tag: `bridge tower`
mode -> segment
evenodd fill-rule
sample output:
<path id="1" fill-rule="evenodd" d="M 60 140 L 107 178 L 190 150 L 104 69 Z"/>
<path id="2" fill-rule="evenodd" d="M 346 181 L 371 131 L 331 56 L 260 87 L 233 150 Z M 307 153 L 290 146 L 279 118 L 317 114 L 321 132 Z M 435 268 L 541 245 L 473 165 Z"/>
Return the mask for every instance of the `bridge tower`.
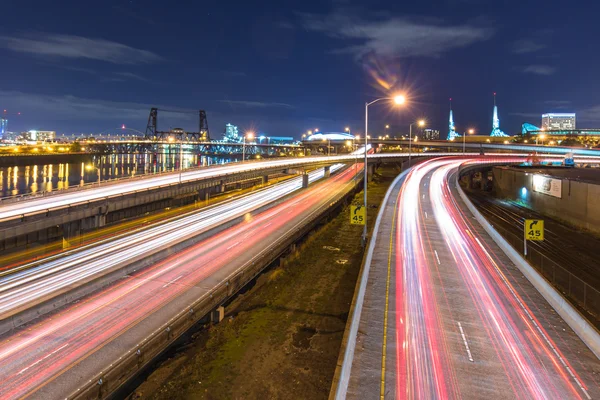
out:
<path id="1" fill-rule="evenodd" d="M 449 122 L 449 131 L 447 137 L 447 141 L 451 141 L 455 139 L 460 136 L 460 135 L 456 133 L 455 129 L 454 118 L 453 120 L 452 101 L 452 97 L 448 100 L 450 101 Z"/>
<path id="2" fill-rule="evenodd" d="M 493 93 L 494 99 L 493 117 L 492 122 L 492 131 L 490 135 L 490 136 L 495 137 L 507 137 L 508 135 L 502 131 L 499 127 L 500 127 L 500 124 L 498 115 L 498 111 L 496 103 L 496 92 Z"/>
<path id="3" fill-rule="evenodd" d="M 198 110 L 199 128 L 198 132 L 187 132 L 179 128 L 172 129 L 171 131 L 158 131 L 157 126 L 158 108 L 151 108 L 144 139 L 148 140 L 157 141 L 166 141 L 170 136 L 180 141 L 209 141 L 210 139 L 206 112 L 203 110 Z M 165 110 L 171 113 L 190 113 L 183 111 L 175 111 Z"/>

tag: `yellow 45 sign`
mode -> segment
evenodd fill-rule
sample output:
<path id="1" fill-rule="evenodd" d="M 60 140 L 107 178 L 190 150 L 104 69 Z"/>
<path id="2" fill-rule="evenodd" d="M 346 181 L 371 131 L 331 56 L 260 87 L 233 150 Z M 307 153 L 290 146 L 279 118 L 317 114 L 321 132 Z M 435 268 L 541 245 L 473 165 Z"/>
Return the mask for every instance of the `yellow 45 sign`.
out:
<path id="1" fill-rule="evenodd" d="M 524 227 L 526 240 L 540 241 L 544 241 L 544 220 L 536 220 L 526 219 Z"/>
<path id="2" fill-rule="evenodd" d="M 351 224 L 360 225 L 365 225 L 366 217 L 366 208 L 362 206 L 351 205 L 350 210 L 350 222 Z"/>

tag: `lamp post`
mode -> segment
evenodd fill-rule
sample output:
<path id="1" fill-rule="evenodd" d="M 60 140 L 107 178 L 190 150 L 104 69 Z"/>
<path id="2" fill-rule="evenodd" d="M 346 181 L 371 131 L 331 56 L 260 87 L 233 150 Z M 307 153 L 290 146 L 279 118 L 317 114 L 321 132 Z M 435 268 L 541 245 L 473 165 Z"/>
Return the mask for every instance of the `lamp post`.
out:
<path id="1" fill-rule="evenodd" d="M 330 156 L 330 139 L 324 137 L 323 140 L 323 142 L 328 142 L 327 153 L 328 151 L 328 156 Z"/>
<path id="2" fill-rule="evenodd" d="M 373 104 L 382 100 L 393 100 L 395 104 L 400 105 L 404 104 L 406 100 L 405 95 L 397 95 L 393 97 L 384 97 L 376 99 L 370 102 L 365 102 L 365 129 L 364 136 L 365 134 L 364 149 L 364 206 L 366 210 L 367 204 L 367 194 L 368 172 L 367 146 L 368 144 L 368 107 Z M 365 215 L 365 223 L 363 227 L 362 242 L 363 246 L 366 246 L 367 240 L 367 223 L 366 212 Z"/>
<path id="3" fill-rule="evenodd" d="M 413 166 L 412 165 L 412 127 L 415 123 L 414 122 L 410 124 L 409 129 L 409 167 Z M 425 121 L 424 120 L 420 120 L 416 123 L 421 127 L 423 127 L 425 125 Z"/>
<path id="4" fill-rule="evenodd" d="M 466 144 L 465 139 L 468 131 L 468 135 L 469 134 L 473 134 L 474 133 L 474 129 L 470 129 L 466 132 L 464 132 L 463 135 L 463 155 L 466 154 Z"/>
<path id="5" fill-rule="evenodd" d="M 253 132 L 247 132 L 243 137 L 243 152 L 242 163 L 245 162 L 245 152 L 246 142 L 246 138 L 251 139 L 255 136 L 254 135 Z"/>
<path id="6" fill-rule="evenodd" d="M 540 134 L 540 135 L 536 135 L 536 146 L 538 143 L 538 136 L 541 140 L 541 144 L 543 147 L 543 141 L 545 138 L 546 137 L 545 134 Z"/>

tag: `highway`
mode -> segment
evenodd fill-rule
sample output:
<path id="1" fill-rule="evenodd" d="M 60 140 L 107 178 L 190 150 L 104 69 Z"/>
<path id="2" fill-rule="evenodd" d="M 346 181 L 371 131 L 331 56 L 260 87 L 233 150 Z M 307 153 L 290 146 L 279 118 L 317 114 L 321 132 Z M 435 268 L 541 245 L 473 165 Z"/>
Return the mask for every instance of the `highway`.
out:
<path id="1" fill-rule="evenodd" d="M 5 320 L 9 317 L 89 282 L 134 262 L 164 251 L 181 242 L 249 213 L 302 188 L 302 178 L 297 177 L 261 190 L 255 191 L 243 197 L 224 202 L 200 211 L 194 211 L 185 215 L 122 235 L 69 252 L 31 263 L 0 273 L 0 320 Z M 323 168 L 309 173 L 309 183 L 323 178 Z M 332 173 L 338 170 L 344 165 L 336 164 L 331 167 Z"/>
<path id="2" fill-rule="evenodd" d="M 0 399 L 21 398 L 25 396 L 42 399 L 63 398 L 73 393 L 102 370 L 129 352 L 135 352 L 136 346 L 161 329 L 175 315 L 187 309 L 197 299 L 208 296 L 214 287 L 269 252 L 280 240 L 301 227 L 336 198 L 353 187 L 353 169 L 347 169 L 303 191 L 298 192 L 266 210 L 253 215 L 247 213 L 243 221 L 195 245 L 156 264 L 125 277 L 114 284 L 20 330 L 2 337 L 0 344 L 0 374 L 3 378 L 0 388 Z M 151 241 L 156 234 L 146 237 L 145 242 Z"/>
<path id="3" fill-rule="evenodd" d="M 367 279 L 364 283 L 364 297 L 356 318 L 355 337 L 352 332 L 335 398 L 364 399 L 368 398 L 429 399 L 463 398 L 472 399 L 587 399 L 600 397 L 599 360 L 556 313 L 475 220 L 458 196 L 454 183 L 456 170 L 465 159 L 445 158 L 421 163 L 395 181 L 382 208 L 380 222 L 370 259 Z"/>
<path id="4" fill-rule="evenodd" d="M 134 179 L 125 179 L 115 182 L 109 182 L 104 185 L 88 187 L 80 190 L 60 192 L 56 191 L 43 196 L 37 195 L 24 196 L 17 199 L 7 199 L 0 203 L 0 222 L 17 219 L 24 215 L 46 212 L 75 204 L 79 204 L 104 198 L 162 186 L 178 184 L 180 179 L 180 173 L 165 173 L 167 174 L 145 176 Z M 336 156 L 303 157 L 292 159 L 286 159 L 266 160 L 258 162 L 236 163 L 202 169 L 181 172 L 181 182 L 186 182 L 204 179 L 222 177 L 232 174 L 247 171 L 255 171 L 272 168 L 289 168 L 308 166 L 325 162 L 337 163 L 342 162 L 352 162 L 356 160 L 356 155 L 348 154 Z M 369 155 L 369 159 L 380 160 L 402 157 L 407 157 L 409 153 L 379 153 Z M 437 157 L 454 153 L 414 153 L 413 157 L 422 156 Z M 577 157 L 576 162 L 598 162 L 598 157 Z M 511 146 L 505 145 L 504 150 L 510 150 Z M 556 155 L 557 160 L 560 160 L 560 156 Z"/>

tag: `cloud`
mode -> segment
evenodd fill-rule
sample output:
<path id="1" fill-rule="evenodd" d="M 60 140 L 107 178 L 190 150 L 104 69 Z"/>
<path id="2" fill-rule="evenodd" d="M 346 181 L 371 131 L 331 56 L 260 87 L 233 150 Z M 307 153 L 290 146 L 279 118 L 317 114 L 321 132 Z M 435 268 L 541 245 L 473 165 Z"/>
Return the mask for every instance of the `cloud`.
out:
<path id="1" fill-rule="evenodd" d="M 141 81 L 147 82 L 148 80 L 145 78 L 137 74 L 129 72 L 115 72 L 114 74 L 120 77 L 125 78 Z"/>
<path id="2" fill-rule="evenodd" d="M 545 104 L 557 106 L 566 106 L 571 104 L 572 102 L 568 100 L 548 100 L 543 102 Z"/>
<path id="3" fill-rule="evenodd" d="M 474 43 L 489 39 L 494 33 L 493 29 L 487 27 L 471 25 L 450 25 L 442 21 L 420 20 L 415 18 L 395 17 L 390 17 L 386 15 L 378 15 L 378 19 L 369 19 L 363 16 L 358 16 L 342 10 L 338 10 L 328 15 L 306 14 L 300 14 L 303 19 L 305 28 L 310 31 L 321 32 L 332 38 L 353 41 L 358 43 L 334 49 L 332 53 L 343 54 L 352 54 L 358 59 L 370 53 L 375 53 L 382 56 L 399 57 L 419 56 L 432 57 L 438 57 L 452 49 L 465 47 Z"/>
<path id="4" fill-rule="evenodd" d="M 582 109 L 577 112 L 577 121 L 578 123 L 582 122 L 598 124 L 600 123 L 600 105 L 596 105 L 586 108 Z"/>
<path id="5" fill-rule="evenodd" d="M 286 103 L 272 102 L 246 101 L 223 100 L 219 100 L 219 102 L 230 104 L 232 106 L 237 106 L 249 108 L 279 108 L 294 109 L 295 107 L 291 105 Z"/>
<path id="6" fill-rule="evenodd" d="M 527 118 L 534 118 L 541 119 L 541 113 L 536 113 L 518 112 L 514 112 L 510 113 L 507 113 L 512 116 L 517 116 Z"/>
<path id="7" fill-rule="evenodd" d="M 516 41 L 513 45 L 513 49 L 512 49 L 515 54 L 526 54 L 536 52 L 543 49 L 547 47 L 547 45 L 541 43 L 530 39 L 522 39 Z"/>
<path id="8" fill-rule="evenodd" d="M 191 110 L 168 106 L 130 102 L 109 101 L 85 98 L 69 95 L 60 96 L 0 90 L 0 104 L 9 104 L 11 109 L 18 109 L 25 115 L 33 116 L 38 115 L 64 121 L 75 120 L 82 121 L 124 119 L 146 121 L 151 107 L 157 107 L 161 109 L 167 109 L 177 113 L 181 112 L 190 114 L 182 114 L 177 118 L 188 119 L 197 118 L 197 110 Z M 161 111 L 163 115 L 170 113 L 166 111 Z"/>
<path id="9" fill-rule="evenodd" d="M 161 57 L 150 51 L 138 49 L 119 43 L 106 40 L 72 35 L 52 34 L 37 34 L 24 36 L 0 36 L 0 46 L 12 51 L 41 56 L 77 59 L 88 59 L 99 60 L 116 64 L 142 64 L 160 61 Z"/>
<path id="10" fill-rule="evenodd" d="M 556 72 L 556 68 L 548 65 L 544 65 L 539 64 L 535 65 L 531 65 L 527 66 L 521 68 L 521 71 L 525 73 L 529 73 L 539 75 L 548 76 L 552 75 Z"/>

